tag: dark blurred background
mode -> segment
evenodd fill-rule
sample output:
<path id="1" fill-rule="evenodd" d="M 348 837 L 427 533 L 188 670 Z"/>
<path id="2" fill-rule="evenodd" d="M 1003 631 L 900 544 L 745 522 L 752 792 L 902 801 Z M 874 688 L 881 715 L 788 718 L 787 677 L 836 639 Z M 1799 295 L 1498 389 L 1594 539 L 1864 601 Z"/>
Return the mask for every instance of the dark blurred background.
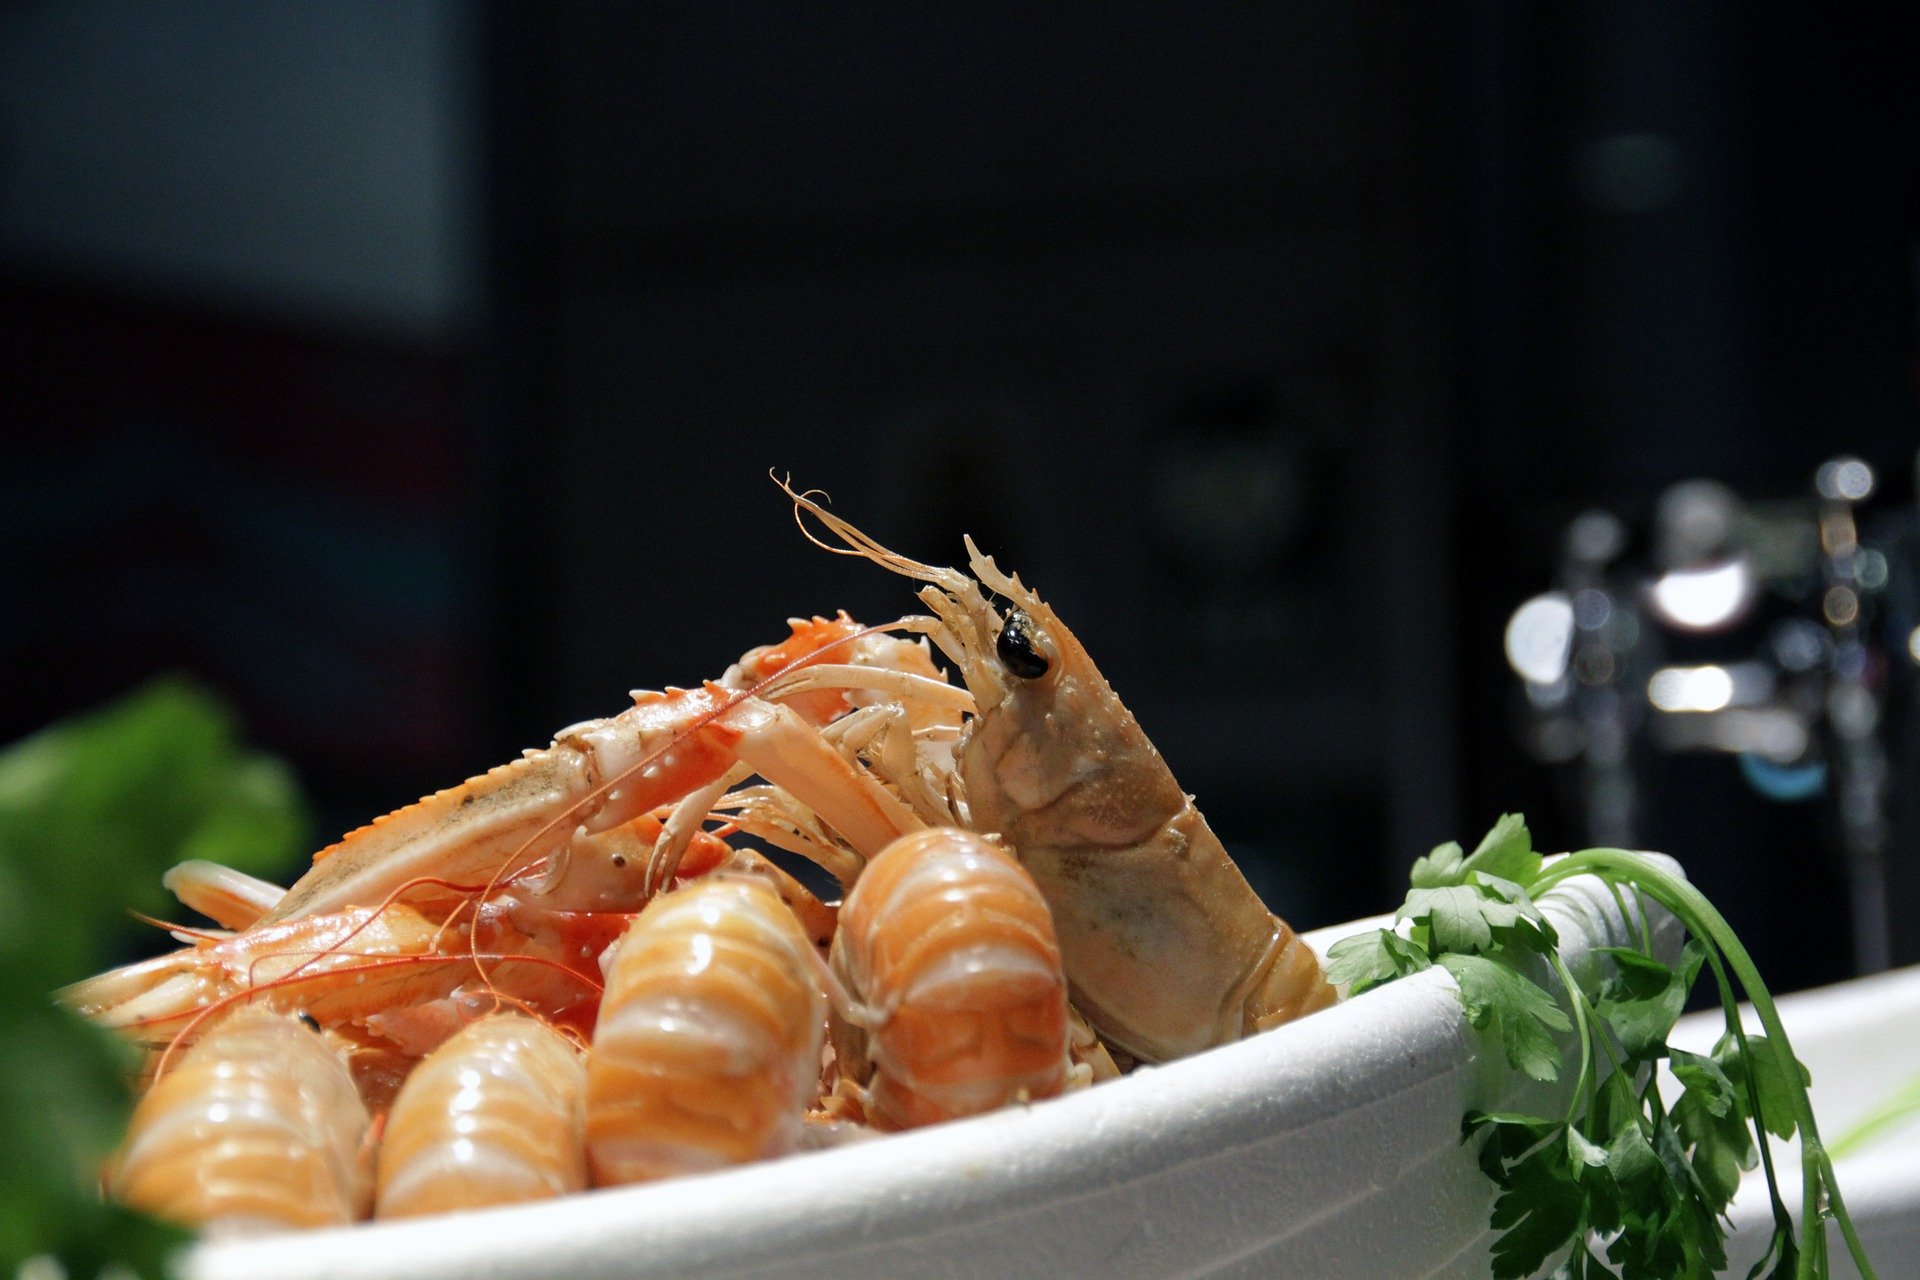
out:
<path id="1" fill-rule="evenodd" d="M 893 617 L 913 604 L 903 581 L 808 547 L 766 472 L 777 467 L 904 552 L 947 563 L 967 531 L 1057 602 L 1268 898 L 1299 923 L 1326 923 L 1390 906 L 1414 855 L 1523 807 L 1545 848 L 1581 844 L 1596 825 L 1575 752 L 1539 749 L 1539 718 L 1501 647 L 1514 608 L 1567 579 L 1566 529 L 1585 510 L 1616 517 L 1626 566 L 1652 557 L 1661 493 L 1704 476 L 1751 500 L 1812 500 L 1815 468 L 1842 453 L 1870 463 L 1895 586 L 1913 571 L 1916 220 L 1920 205 L 1920 13 L 1843 26 L 1800 6 L 1480 3 L 894 8 L 251 0 L 196 4 L 6 0 L 0 20 L 0 739 L 11 739 L 166 669 L 195 671 L 239 703 L 254 738 L 295 763 L 332 834 L 622 705 L 624 690 L 710 677 L 797 612 Z M 1679 855 L 1785 989 L 1844 978 L 1859 962 L 1850 924 L 1840 787 L 1758 788 L 1745 756 L 1644 745 L 1631 752 L 1633 837 Z M 1883 742 L 1893 961 L 1920 959 L 1898 919 L 1914 878 L 1909 625 L 1896 591 L 1856 628 Z M 1740 660 L 1748 641 L 1731 632 L 1687 660 Z M 1811 616 L 1844 649 L 1850 632 L 1816 592 Z"/>

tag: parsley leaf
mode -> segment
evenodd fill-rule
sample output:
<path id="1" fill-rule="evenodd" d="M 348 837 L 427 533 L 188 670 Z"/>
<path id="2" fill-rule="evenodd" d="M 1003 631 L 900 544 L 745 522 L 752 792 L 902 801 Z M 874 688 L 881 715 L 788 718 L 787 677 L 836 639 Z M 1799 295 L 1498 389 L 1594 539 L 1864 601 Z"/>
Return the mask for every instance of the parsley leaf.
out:
<path id="1" fill-rule="evenodd" d="M 1482 956 L 1450 954 L 1441 956 L 1437 962 L 1455 977 L 1468 1023 L 1498 1038 L 1509 1064 L 1532 1078 L 1544 1082 L 1559 1078 L 1561 1052 L 1551 1033 L 1571 1031 L 1572 1025 L 1551 994 L 1510 966 Z"/>
<path id="2" fill-rule="evenodd" d="M 1749 1273 L 1748 1280 L 1789 1280 L 1799 1272 L 1799 1249 L 1789 1224 L 1777 1224 L 1766 1251 Z"/>
<path id="3" fill-rule="evenodd" d="M 1552 1273 L 1551 1280 L 1614 1280 L 1613 1274 L 1583 1241 L 1562 1265 Z"/>
<path id="4" fill-rule="evenodd" d="M 1670 1069 L 1677 1080 L 1684 1086 L 1687 1096 L 1696 1099 L 1709 1115 L 1718 1117 L 1727 1115 L 1736 1102 L 1733 1083 L 1716 1061 L 1680 1049 L 1669 1050 Z"/>
<path id="5" fill-rule="evenodd" d="M 1571 1239 L 1581 1222 L 1584 1195 L 1564 1144 L 1547 1140 L 1507 1168 L 1503 1192 L 1497 1197 L 1490 1222 L 1501 1234 L 1493 1247 L 1493 1273 L 1497 1280 L 1514 1280 L 1534 1274 Z"/>
<path id="6" fill-rule="evenodd" d="M 1414 925 L 1413 936 L 1426 944 L 1431 952 L 1481 954 L 1506 946 L 1546 954 L 1557 942 L 1552 928 L 1521 886 L 1498 877 L 1471 872 L 1464 883 L 1410 891 L 1396 917 Z"/>
<path id="7" fill-rule="evenodd" d="M 134 1065 L 129 1046 L 55 1005 L 51 989 L 86 975 L 99 963 L 105 942 L 127 926 L 122 909 L 131 893 L 142 908 L 163 909 L 157 878 L 168 865 L 190 856 L 210 857 L 241 868 L 276 869 L 298 852 L 306 826 L 302 803 L 283 765 L 240 748 L 229 713 L 205 692 L 180 681 L 160 681 L 99 712 L 63 723 L 0 752 L 0 1151 L 0 1274 L 13 1275 L 30 1257 L 50 1256 L 75 1280 L 109 1271 L 146 1277 L 165 1275 L 166 1257 L 188 1239 L 187 1233 L 102 1200 L 95 1190 L 100 1163 L 118 1143 L 130 1105 L 126 1084 Z"/>
<path id="8" fill-rule="evenodd" d="M 1411 885 L 1417 889 L 1437 888 L 1460 883 L 1463 877 L 1464 853 L 1459 843 L 1450 841 L 1434 848 L 1429 854 L 1415 861 L 1410 877 Z"/>
<path id="9" fill-rule="evenodd" d="M 1491 902 L 1476 888 L 1462 885 L 1416 890 L 1409 892 L 1399 916 L 1427 929 L 1432 949 L 1444 952 L 1480 953 L 1492 948 L 1494 918 L 1487 909 L 1493 906 L 1506 914 L 1501 923 L 1510 925 L 1517 915 L 1509 904 Z"/>
<path id="10" fill-rule="evenodd" d="M 1326 976 L 1334 984 L 1348 986 L 1350 994 L 1356 994 L 1370 987 L 1432 966 L 1425 950 L 1389 930 L 1373 930 L 1339 941 L 1329 948 Z"/>
<path id="11" fill-rule="evenodd" d="M 1537 874 L 1542 863 L 1542 857 L 1533 850 L 1531 837 L 1523 818 L 1516 813 L 1502 816 L 1466 860 L 1464 870 L 1522 883 L 1529 881 Z"/>
<path id="12" fill-rule="evenodd" d="M 1605 985 L 1596 1003 L 1596 1009 L 1619 1039 L 1623 1051 L 1633 1060 L 1651 1060 L 1665 1052 L 1665 1038 L 1679 1016 L 1705 958 L 1705 949 L 1696 941 L 1688 941 L 1678 966 L 1671 968 L 1643 953 L 1627 948 L 1603 948 L 1618 966 L 1616 977 Z"/>
<path id="13" fill-rule="evenodd" d="M 1673 1054 L 1673 1071 L 1686 1090 L 1673 1109 L 1672 1118 L 1682 1141 L 1691 1152 L 1691 1164 L 1709 1203 L 1716 1212 L 1723 1211 L 1738 1187 L 1741 1174 L 1756 1164 L 1755 1148 L 1739 1093 L 1729 1077 L 1714 1060 L 1675 1050 Z"/>
<path id="14" fill-rule="evenodd" d="M 1490 1223 L 1503 1233 L 1494 1245 L 1493 1274 L 1499 1280 L 1531 1276 L 1575 1235 L 1582 1221 L 1580 1175 L 1587 1166 L 1570 1158 L 1566 1128 L 1533 1116 L 1468 1112 L 1463 1121 L 1463 1138 L 1483 1137 L 1478 1159 L 1481 1169 L 1499 1188 Z"/>
<path id="15" fill-rule="evenodd" d="M 1766 1128 L 1782 1140 L 1791 1139 L 1796 1129 L 1795 1110 L 1792 1104 L 1794 1092 L 1811 1084 L 1811 1076 L 1804 1064 L 1794 1060 L 1798 1079 L 1790 1081 L 1770 1050 L 1768 1038 L 1761 1035 L 1747 1035 L 1744 1050 L 1738 1037 L 1728 1034 L 1717 1045 L 1712 1055 L 1742 1096 L 1750 1085 L 1757 1092 Z"/>

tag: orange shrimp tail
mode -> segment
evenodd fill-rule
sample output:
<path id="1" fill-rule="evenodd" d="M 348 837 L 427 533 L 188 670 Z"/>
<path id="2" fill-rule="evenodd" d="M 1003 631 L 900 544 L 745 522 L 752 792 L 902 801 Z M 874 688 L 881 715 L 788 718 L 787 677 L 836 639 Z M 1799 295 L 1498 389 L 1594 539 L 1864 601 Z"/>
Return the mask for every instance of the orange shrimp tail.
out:
<path id="1" fill-rule="evenodd" d="M 798 925 L 765 880 L 744 878 L 700 881 L 658 898 L 636 919 L 615 953 L 588 1063 L 585 1139 L 592 1179 L 599 1184 L 626 1183 L 706 1170 L 788 1152 L 795 1147 L 819 1068 L 827 1002 L 814 977 L 819 963 Z"/>
<path id="2" fill-rule="evenodd" d="M 837 967 L 862 1000 L 890 1011 L 864 1048 L 874 1061 L 873 1121 L 883 1128 L 911 1128 L 1055 1095 L 1065 1087 L 1069 1028 L 1066 984 L 1048 910 L 1037 886 L 1009 853 L 969 832 L 932 827 L 898 839 L 874 859 L 849 895 L 836 948 Z M 838 1042 L 860 1054 L 859 1038 L 840 1035 Z"/>
<path id="3" fill-rule="evenodd" d="M 365 1213 L 371 1189 L 367 1168 L 358 1160 L 369 1119 L 346 1067 L 319 1038 L 289 1016 L 252 1009 L 229 1020 L 186 1055 L 178 1071 L 158 1079 L 137 1107 L 112 1179 L 111 1195 L 128 1205 L 217 1235 L 346 1224 Z"/>
<path id="4" fill-rule="evenodd" d="M 586 1179 L 579 1118 L 586 1074 L 581 1053 L 569 1038 L 538 1021 L 504 1012 L 471 1023 L 420 1064 L 397 1097 L 379 1155 L 376 1217 L 394 1218 L 537 1200 L 584 1189 Z"/>

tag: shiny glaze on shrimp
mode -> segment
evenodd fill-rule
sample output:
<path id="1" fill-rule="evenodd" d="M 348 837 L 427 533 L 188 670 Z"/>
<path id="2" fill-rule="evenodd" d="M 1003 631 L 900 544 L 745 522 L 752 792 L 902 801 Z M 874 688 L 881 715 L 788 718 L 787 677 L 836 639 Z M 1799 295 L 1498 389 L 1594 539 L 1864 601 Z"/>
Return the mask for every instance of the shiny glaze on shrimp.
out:
<path id="1" fill-rule="evenodd" d="M 291 1016 L 260 1008 L 244 1008 L 224 1018 L 179 1059 L 140 1100 L 108 1185 L 111 1195 L 131 1206 L 213 1234 L 250 1234 L 283 1229 L 345 1224 L 366 1215 L 372 1181 L 360 1155 L 369 1117 L 344 1066 L 313 1031 Z"/>
<path id="2" fill-rule="evenodd" d="M 376 1217 L 413 1216 L 541 1199 L 581 1190 L 587 1184 L 582 1138 L 585 1064 L 577 1044 L 537 1019 L 506 1011 L 478 1019 L 443 1044 L 414 1069 L 394 1102 L 382 1138 L 378 1160 Z"/>
<path id="3" fill-rule="evenodd" d="M 926 565 L 894 553 L 807 497 L 787 489 L 800 510 L 815 516 L 854 553 L 925 584 L 919 598 L 935 615 L 928 634 L 960 670 L 976 704 L 956 752 L 968 827 L 1002 836 L 1036 880 L 1052 911 L 1075 1003 L 1107 1038 L 1141 1060 L 1158 1061 L 1184 1056 L 1330 1005 L 1336 998 L 1310 949 L 1263 904 L 1078 640 L 1041 598 L 967 542 L 972 574 Z M 983 586 L 1008 602 L 1004 612 L 989 601 Z"/>
<path id="4" fill-rule="evenodd" d="M 1048 908 L 1032 878 L 1012 856 L 980 836 L 953 828 L 931 828 L 900 838 L 874 859 L 847 898 L 832 953 L 833 969 L 862 1008 L 864 1028 L 836 1014 L 833 1035 L 840 1072 L 865 1086 L 862 1109 L 879 1128 L 901 1129 L 981 1113 L 1012 1103 L 1054 1096 L 1065 1086 L 1069 1067 L 1068 992 Z"/>
<path id="5" fill-rule="evenodd" d="M 756 876 L 702 879 L 660 896 L 642 911 L 613 950 L 602 1007 L 588 1059 L 586 1143 L 592 1180 L 597 1184 L 629 1183 L 717 1168 L 794 1151 L 819 1072 L 827 1012 L 819 955 L 769 881 Z"/>

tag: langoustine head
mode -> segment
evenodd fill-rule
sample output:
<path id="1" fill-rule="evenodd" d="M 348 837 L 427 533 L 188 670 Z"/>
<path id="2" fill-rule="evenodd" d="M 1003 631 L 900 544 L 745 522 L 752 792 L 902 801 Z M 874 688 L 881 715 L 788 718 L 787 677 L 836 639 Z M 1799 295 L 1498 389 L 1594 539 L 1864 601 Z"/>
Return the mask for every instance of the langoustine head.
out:
<path id="1" fill-rule="evenodd" d="M 1072 703 L 1084 683 L 1071 673 L 1084 668 L 1098 688 L 1106 685 L 1078 642 L 1037 595 L 1004 573 L 967 538 L 969 562 L 977 577 L 953 568 L 924 564 L 892 550 L 784 481 L 780 486 L 793 502 L 803 534 L 832 553 L 861 556 L 889 570 L 925 584 L 916 594 L 934 617 L 921 620 L 928 637 L 957 668 L 974 701 L 973 711 L 953 758 L 965 796 L 958 814 L 977 829 L 1004 832 L 1013 807 L 1038 808 L 1070 787 L 1077 767 L 1075 743 L 1059 731 L 1062 694 Z M 843 546 L 818 537 L 799 516 L 803 511 L 818 520 Z M 998 760 L 1007 754 L 1010 788 L 997 785 Z M 1011 606 L 1004 615 L 982 586 L 1000 594 Z"/>
<path id="2" fill-rule="evenodd" d="M 929 636 L 958 669 L 975 701 L 976 711 L 960 749 L 959 763 L 971 822 L 977 829 L 1007 834 L 1017 825 L 1048 843 L 1130 845 L 1147 837 L 1185 803 L 1185 795 L 1073 632 L 1041 597 L 965 538 L 971 574 L 920 563 L 888 549 L 804 494 L 787 493 L 846 544 L 846 550 L 925 584 L 917 595 L 938 621 Z"/>

